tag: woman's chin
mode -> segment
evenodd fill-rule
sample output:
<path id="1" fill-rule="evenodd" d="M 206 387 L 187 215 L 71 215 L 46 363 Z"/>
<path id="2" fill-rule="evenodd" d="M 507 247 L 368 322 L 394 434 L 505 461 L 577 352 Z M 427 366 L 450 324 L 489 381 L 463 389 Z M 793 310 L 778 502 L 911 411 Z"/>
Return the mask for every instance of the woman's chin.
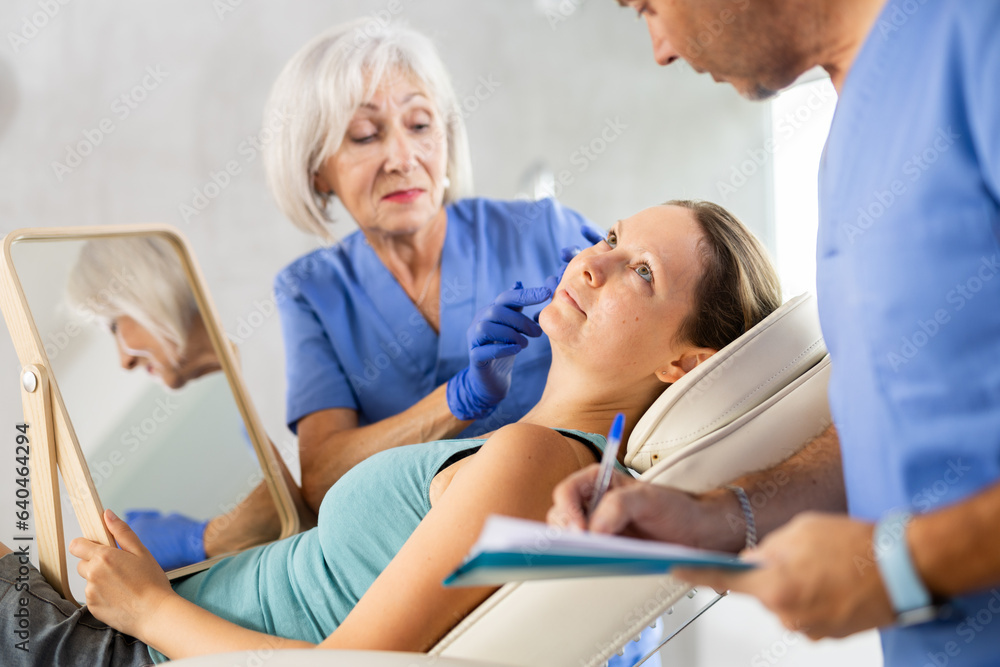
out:
<path id="1" fill-rule="evenodd" d="M 539 312 L 538 322 L 543 332 L 549 337 L 550 341 L 561 341 L 566 339 L 568 333 L 577 329 L 577 325 L 569 321 L 560 310 L 557 305 L 551 303 L 544 308 Z"/>

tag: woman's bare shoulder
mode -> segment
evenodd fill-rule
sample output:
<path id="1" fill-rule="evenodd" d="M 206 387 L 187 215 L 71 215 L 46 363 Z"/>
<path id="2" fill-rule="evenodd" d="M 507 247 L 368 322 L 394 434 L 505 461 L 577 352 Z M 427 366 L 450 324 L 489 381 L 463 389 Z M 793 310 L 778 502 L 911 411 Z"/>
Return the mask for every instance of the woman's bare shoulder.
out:
<path id="1" fill-rule="evenodd" d="M 591 452 L 582 442 L 567 436 L 552 428 L 534 424 L 516 423 L 507 425 L 499 429 L 488 439 L 483 448 L 484 453 L 488 450 L 492 450 L 512 459 L 537 462 L 543 460 L 549 463 L 559 462 L 570 467 L 582 467 L 595 461 Z"/>

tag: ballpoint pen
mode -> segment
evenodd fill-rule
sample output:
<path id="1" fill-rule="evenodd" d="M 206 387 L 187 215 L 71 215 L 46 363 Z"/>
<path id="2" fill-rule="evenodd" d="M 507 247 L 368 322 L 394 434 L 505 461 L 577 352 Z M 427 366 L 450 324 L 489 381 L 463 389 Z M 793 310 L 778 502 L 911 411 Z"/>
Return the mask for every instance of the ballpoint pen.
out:
<path id="1" fill-rule="evenodd" d="M 598 475 L 588 510 L 588 517 L 592 516 L 601 499 L 609 488 L 622 437 L 625 418 L 623 413 L 619 412 L 616 416 L 611 427 L 607 441 L 607 445 L 603 453 Z"/>

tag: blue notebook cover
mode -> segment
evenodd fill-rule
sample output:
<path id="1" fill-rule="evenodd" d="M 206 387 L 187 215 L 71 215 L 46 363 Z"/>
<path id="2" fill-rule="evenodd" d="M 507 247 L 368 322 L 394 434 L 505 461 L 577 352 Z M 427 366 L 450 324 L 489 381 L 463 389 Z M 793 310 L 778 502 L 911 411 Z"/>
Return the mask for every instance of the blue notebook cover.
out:
<path id="1" fill-rule="evenodd" d="M 469 586 L 498 585 L 509 582 L 547 579 L 664 574 L 675 566 L 723 568 L 737 571 L 755 567 L 733 555 L 623 537 L 559 531 L 545 524 L 506 517 L 492 516 L 487 520 L 479 539 L 467 558 L 444 582 L 444 586 Z"/>

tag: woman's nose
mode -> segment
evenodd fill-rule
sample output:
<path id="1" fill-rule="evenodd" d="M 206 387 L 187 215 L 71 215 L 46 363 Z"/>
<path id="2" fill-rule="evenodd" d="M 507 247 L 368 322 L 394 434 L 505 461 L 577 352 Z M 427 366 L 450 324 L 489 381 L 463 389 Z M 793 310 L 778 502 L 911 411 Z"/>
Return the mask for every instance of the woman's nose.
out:
<path id="1" fill-rule="evenodd" d="M 121 367 L 126 370 L 132 370 L 139 364 L 139 358 L 127 349 L 116 336 L 115 339 Z"/>
<path id="2" fill-rule="evenodd" d="M 416 166 L 417 150 L 414 140 L 406 136 L 404 132 L 399 131 L 391 133 L 387 143 L 387 151 L 386 170 L 391 172 L 396 171 L 403 173 L 407 173 Z"/>
<path id="3" fill-rule="evenodd" d="M 590 287 L 597 287 L 603 285 L 606 279 L 606 268 L 600 254 L 589 252 L 586 250 L 580 253 L 576 258 L 582 263 L 582 274 L 585 281 Z"/>

